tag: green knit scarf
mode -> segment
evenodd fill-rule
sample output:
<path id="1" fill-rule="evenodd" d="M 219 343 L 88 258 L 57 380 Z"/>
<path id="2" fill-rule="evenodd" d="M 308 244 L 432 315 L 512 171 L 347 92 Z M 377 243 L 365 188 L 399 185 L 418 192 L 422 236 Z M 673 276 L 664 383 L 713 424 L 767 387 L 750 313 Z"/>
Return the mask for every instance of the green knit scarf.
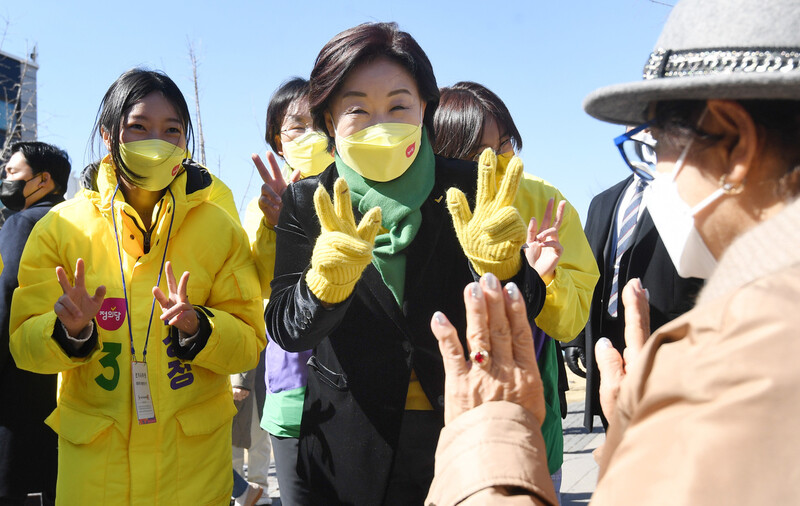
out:
<path id="1" fill-rule="evenodd" d="M 377 182 L 365 178 L 352 169 L 336 154 L 335 161 L 338 173 L 345 179 L 349 186 L 353 203 L 362 214 L 377 206 L 382 209 L 382 226 L 389 231 L 376 237 L 372 262 L 393 294 L 398 305 L 402 306 L 404 298 L 404 289 L 406 266 L 406 256 L 404 251 L 412 242 L 420 228 L 422 219 L 420 210 L 421 206 L 433 188 L 435 177 L 435 159 L 430 142 L 423 126 L 420 149 L 413 163 L 403 175 L 391 181 L 385 182 Z"/>

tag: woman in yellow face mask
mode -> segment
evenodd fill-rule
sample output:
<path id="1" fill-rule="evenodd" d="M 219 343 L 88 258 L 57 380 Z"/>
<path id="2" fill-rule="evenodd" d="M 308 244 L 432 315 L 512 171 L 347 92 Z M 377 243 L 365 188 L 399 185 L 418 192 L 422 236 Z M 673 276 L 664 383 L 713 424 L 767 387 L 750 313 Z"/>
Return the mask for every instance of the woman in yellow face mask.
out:
<path id="1" fill-rule="evenodd" d="M 314 494 L 314 504 L 422 504 L 432 476 L 434 450 L 444 415 L 442 358 L 429 324 L 435 311 L 448 308 L 457 327 L 464 329 L 463 287 L 484 272 L 496 285 L 513 279 L 512 294 L 528 301 L 532 319 L 542 306 L 545 287 L 537 273 L 524 262 L 525 225 L 510 205 L 522 171 L 521 163 L 513 162 L 499 191 L 492 184 L 497 163 L 491 152 L 481 162 L 480 181 L 474 164 L 434 156 L 432 118 L 440 96 L 431 64 L 415 40 L 392 23 L 368 23 L 339 33 L 321 50 L 311 75 L 310 108 L 315 127 L 327 133 L 330 148 L 335 148 L 335 162 L 319 175 L 290 185 L 281 198 L 283 209 L 275 229 L 277 250 L 271 298 L 265 314 L 269 335 L 288 351 L 314 350 L 308 361 L 308 380 L 300 433 L 298 467 Z M 491 349 L 470 350 L 475 366 L 484 366 L 491 361 Z"/>
<path id="2" fill-rule="evenodd" d="M 309 82 L 305 79 L 297 77 L 286 82 L 277 89 L 270 100 L 266 116 L 266 140 L 272 150 L 267 156 L 268 168 L 257 154 L 251 156 L 263 180 L 261 195 L 251 201 L 245 214 L 244 226 L 250 238 L 254 259 L 257 266 L 264 300 L 269 299 L 275 263 L 275 227 L 281 207 L 280 198 L 289 183 L 318 174 L 334 162 L 326 137 L 314 129 L 308 102 Z M 266 393 L 263 404 L 263 412 L 259 412 L 261 427 L 269 433 L 280 491 L 281 501 L 285 504 L 311 504 L 309 492 L 297 473 L 297 450 L 307 374 L 306 363 L 312 352 L 306 351 L 295 353 L 285 351 L 268 339 L 264 368 L 258 367 L 262 372 L 266 369 Z M 286 162 L 282 172 L 272 152 L 283 158 Z M 263 383 L 265 379 L 263 375 L 255 380 Z"/>
<path id="3" fill-rule="evenodd" d="M 19 367 L 42 373 L 61 372 L 63 377 L 57 408 L 45 421 L 59 435 L 57 502 L 65 504 L 229 504 L 231 489 L 231 419 L 234 413 L 229 374 L 254 368 L 265 341 L 257 276 L 243 229 L 229 214 L 209 201 L 213 183 L 208 171 L 191 160 L 187 148 L 191 135 L 191 122 L 186 102 L 174 82 L 162 73 L 133 68 L 112 84 L 101 105 L 95 132 L 109 153 L 88 175 L 93 179 L 78 197 L 55 208 L 39 222 L 21 259 L 18 289 L 13 301 L 10 323 L 11 350 Z"/>
<path id="4" fill-rule="evenodd" d="M 566 414 L 566 402 L 559 388 L 559 377 L 564 369 L 559 346 L 552 338 L 565 342 L 576 337 L 587 321 L 594 287 L 599 275 L 595 260 L 582 228 L 578 214 L 557 189 L 542 179 L 526 174 L 520 185 L 514 205 L 524 220 L 529 222 L 527 259 L 547 283 L 547 301 L 532 326 L 538 362 L 545 390 L 547 413 L 542 428 L 547 447 L 549 468 L 557 494 L 560 487 L 563 456 L 562 414 Z M 522 138 L 507 107 L 497 95 L 482 85 L 472 82 L 460 82 L 450 87 L 442 88 L 440 102 L 434 117 L 436 136 L 434 151 L 441 156 L 476 161 L 484 149 L 490 148 L 497 153 L 499 166 L 504 170 L 515 153 L 522 149 Z M 551 222 L 554 203 L 558 204 L 555 220 Z M 552 245 L 542 249 L 541 241 L 553 241 Z M 564 385 L 567 376 L 563 371 Z"/>

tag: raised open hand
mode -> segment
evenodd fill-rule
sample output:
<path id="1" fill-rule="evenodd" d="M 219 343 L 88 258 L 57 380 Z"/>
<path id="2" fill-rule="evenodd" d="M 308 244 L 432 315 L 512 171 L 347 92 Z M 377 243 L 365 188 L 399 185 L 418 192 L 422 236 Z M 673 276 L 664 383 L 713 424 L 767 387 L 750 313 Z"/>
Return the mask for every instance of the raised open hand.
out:
<path id="1" fill-rule="evenodd" d="M 621 383 L 634 364 L 645 342 L 650 336 L 649 295 L 637 277 L 628 281 L 622 292 L 622 300 L 625 310 L 625 338 L 626 346 L 622 355 L 615 349 L 607 338 L 602 338 L 595 344 L 595 355 L 601 378 L 599 393 L 602 410 L 608 421 L 612 420 L 615 411 Z"/>
<path id="2" fill-rule="evenodd" d="M 541 226 L 537 228 L 537 223 L 535 216 L 531 218 L 528 229 L 525 255 L 529 265 L 534 268 L 545 283 L 549 283 L 554 277 L 556 268 L 563 251 L 563 247 L 559 240 L 559 231 L 561 226 L 566 205 L 566 200 L 559 201 L 554 221 L 553 216 L 554 199 L 551 198 L 548 202 Z"/>
<path id="3" fill-rule="evenodd" d="M 315 244 L 311 260 L 311 268 L 306 276 L 306 281 L 311 291 L 322 301 L 328 303 L 337 303 L 346 299 L 351 293 L 363 270 L 371 261 L 374 241 L 381 224 L 381 209 L 376 207 L 368 211 L 356 228 L 348 185 L 342 177 L 335 182 L 333 202 L 323 186 L 319 185 L 314 196 L 315 208 L 322 227 L 322 231 Z"/>
<path id="4" fill-rule="evenodd" d="M 489 147 L 481 154 L 478 164 L 478 184 L 474 214 L 470 209 L 466 197 L 462 191 L 456 188 L 450 188 L 447 192 L 447 203 L 461 247 L 477 272 L 481 275 L 490 272 L 504 280 L 512 278 L 521 268 L 520 247 L 525 243 L 526 227 L 518 212 L 513 206 L 523 171 L 523 165 L 520 159 L 513 157 L 497 190 L 495 187 L 495 175 L 497 159 L 493 151 Z"/>
<path id="5" fill-rule="evenodd" d="M 258 201 L 259 206 L 267 221 L 272 226 L 276 226 L 282 206 L 281 198 L 287 186 L 287 182 L 284 180 L 274 154 L 268 151 L 267 158 L 269 169 L 264 163 L 258 154 L 252 154 L 251 157 L 262 179 L 261 194 Z M 299 170 L 294 170 L 290 176 L 289 183 L 297 181 L 301 175 Z"/>
<path id="6" fill-rule="evenodd" d="M 199 328 L 199 319 L 195 309 L 188 300 L 187 290 L 189 277 L 189 272 L 185 270 L 179 282 L 176 282 L 172 267 L 171 262 L 167 261 L 165 267 L 165 272 L 167 276 L 168 296 L 163 293 L 158 286 L 153 287 L 152 292 L 162 309 L 161 320 L 177 328 L 186 334 L 191 335 L 196 334 Z"/>
<path id="7" fill-rule="evenodd" d="M 86 289 L 85 282 L 84 261 L 80 257 L 76 262 L 74 280 L 74 285 L 70 284 L 65 269 L 60 266 L 56 267 L 56 275 L 63 292 L 54 305 L 54 310 L 58 318 L 67 330 L 68 334 L 73 337 L 77 337 L 82 330 L 89 324 L 99 311 L 105 297 L 106 289 L 103 285 L 97 287 L 93 296 L 89 295 Z"/>
<path id="8" fill-rule="evenodd" d="M 466 362 L 456 330 L 442 313 L 437 312 L 431 322 L 431 328 L 438 341 L 445 367 L 445 424 L 450 422 L 464 412 L 486 402 L 503 400 L 516 403 L 527 409 L 542 423 L 545 416 L 543 386 L 537 364 L 530 325 L 528 321 L 524 302 L 516 285 L 510 282 L 503 290 L 497 277 L 488 273 L 478 282 L 470 283 L 463 292 L 467 315 L 467 343 L 476 361 Z M 479 353 L 482 360 L 476 360 Z"/>

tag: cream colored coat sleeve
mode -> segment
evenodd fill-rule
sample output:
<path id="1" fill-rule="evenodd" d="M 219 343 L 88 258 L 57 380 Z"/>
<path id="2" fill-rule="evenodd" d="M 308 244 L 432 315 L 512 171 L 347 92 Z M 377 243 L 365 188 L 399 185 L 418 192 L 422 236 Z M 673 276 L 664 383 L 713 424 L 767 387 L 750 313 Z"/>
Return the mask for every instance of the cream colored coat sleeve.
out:
<path id="1" fill-rule="evenodd" d="M 434 479 L 425 502 L 428 506 L 471 505 L 553 505 L 557 503 L 552 481 L 548 471 L 545 447 L 540 428 L 541 424 L 532 414 L 517 404 L 503 401 L 485 403 L 461 415 L 442 430 L 436 451 Z"/>
<path id="2" fill-rule="evenodd" d="M 592 505 L 755 504 L 800 504 L 800 466 L 797 462 L 797 451 L 800 441 L 796 423 L 800 416 L 797 367 L 792 358 L 800 354 L 798 298 L 800 291 L 800 265 L 793 266 L 694 309 L 659 329 L 647 342 L 621 387 L 617 405 L 601 454 L 599 478 Z M 735 277 L 736 272 L 716 272 L 714 276 Z"/>

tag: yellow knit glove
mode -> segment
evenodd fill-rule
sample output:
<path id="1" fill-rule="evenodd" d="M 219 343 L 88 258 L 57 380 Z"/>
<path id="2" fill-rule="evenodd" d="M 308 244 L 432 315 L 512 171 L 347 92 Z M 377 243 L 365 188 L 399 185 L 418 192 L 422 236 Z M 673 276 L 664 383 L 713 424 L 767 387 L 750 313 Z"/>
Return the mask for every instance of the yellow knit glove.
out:
<path id="1" fill-rule="evenodd" d="M 458 188 L 450 188 L 447 192 L 447 203 L 459 241 L 465 254 L 470 260 L 476 272 L 480 275 L 490 272 L 502 280 L 511 279 L 520 269 L 522 264 L 520 250 L 526 239 L 527 227 L 513 205 L 523 172 L 523 163 L 517 156 L 512 159 L 497 190 L 495 183 L 495 175 L 497 160 L 493 151 L 488 148 L 481 154 L 478 165 L 478 182 L 475 211 L 471 212 L 465 195 Z"/>
<path id="2" fill-rule="evenodd" d="M 374 240 L 381 223 L 381 209 L 376 207 L 368 211 L 356 229 L 348 185 L 342 177 L 335 182 L 333 203 L 324 187 L 319 185 L 314 196 L 314 204 L 322 229 L 313 249 L 310 269 L 306 276 L 306 281 L 310 289 L 319 300 L 328 303 L 338 303 L 344 301 L 352 292 L 365 267 L 371 262 Z"/>

